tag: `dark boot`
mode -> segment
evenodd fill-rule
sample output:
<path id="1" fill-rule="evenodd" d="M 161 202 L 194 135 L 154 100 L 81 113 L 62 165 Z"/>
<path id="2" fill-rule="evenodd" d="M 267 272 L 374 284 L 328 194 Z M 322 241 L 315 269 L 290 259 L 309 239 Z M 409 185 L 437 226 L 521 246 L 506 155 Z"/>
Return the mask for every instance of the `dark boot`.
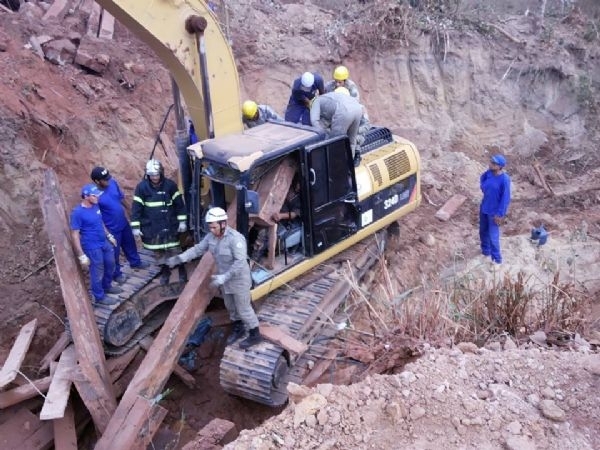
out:
<path id="1" fill-rule="evenodd" d="M 161 267 L 159 285 L 164 286 L 168 285 L 170 280 L 171 270 L 167 265 L 162 265 Z"/>
<path id="2" fill-rule="evenodd" d="M 188 279 L 187 272 L 185 265 L 182 264 L 178 266 L 178 270 L 179 282 L 180 284 L 184 284 L 187 283 Z"/>
<path id="3" fill-rule="evenodd" d="M 245 349 L 249 348 L 261 342 L 262 342 L 262 338 L 260 334 L 258 326 L 254 328 L 249 330 L 249 334 L 247 338 L 245 339 L 239 344 L 240 348 Z"/>
<path id="4" fill-rule="evenodd" d="M 242 320 L 238 320 L 233 322 L 233 324 L 231 332 L 226 341 L 227 345 L 231 345 L 232 344 L 243 336 L 245 332 L 245 329 Z"/>

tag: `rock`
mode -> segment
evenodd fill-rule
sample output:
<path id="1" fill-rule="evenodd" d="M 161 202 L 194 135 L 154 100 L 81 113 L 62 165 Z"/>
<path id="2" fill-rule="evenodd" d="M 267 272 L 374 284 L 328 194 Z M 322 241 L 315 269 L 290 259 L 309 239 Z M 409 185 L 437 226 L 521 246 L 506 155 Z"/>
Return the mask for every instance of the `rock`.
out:
<path id="1" fill-rule="evenodd" d="M 312 423 L 312 426 L 316 425 L 316 415 L 320 409 L 327 405 L 327 400 L 320 394 L 311 394 L 295 406 L 293 424 L 295 429 L 303 423 Z M 308 416 L 313 416 L 307 421 Z"/>
<path id="2" fill-rule="evenodd" d="M 110 61 L 110 57 L 102 52 L 105 47 L 105 43 L 95 38 L 86 35 L 82 39 L 74 60 L 75 63 L 89 70 L 98 74 L 104 73 L 107 68 Z"/>
<path id="3" fill-rule="evenodd" d="M 529 336 L 529 339 L 536 344 L 540 345 L 541 346 L 546 346 L 547 344 L 547 338 L 546 333 L 540 330 Z"/>
<path id="4" fill-rule="evenodd" d="M 512 350 L 517 349 L 517 345 L 515 343 L 511 338 L 507 336 L 505 341 L 504 344 L 504 350 Z"/>
<path id="5" fill-rule="evenodd" d="M 498 352 L 502 351 L 502 348 L 500 342 L 495 341 L 493 342 L 488 342 L 485 346 L 485 348 L 491 351 Z"/>
<path id="6" fill-rule="evenodd" d="M 52 40 L 42 45 L 42 47 L 46 59 L 55 64 L 62 66 L 66 64 L 70 64 L 73 62 L 77 49 L 74 43 L 67 39 L 58 39 L 56 40 Z"/>
<path id="7" fill-rule="evenodd" d="M 564 422 L 566 419 L 566 415 L 564 411 L 559 407 L 556 404 L 553 400 L 545 399 L 540 402 L 539 407 L 543 416 L 547 418 L 556 422 Z"/>
<path id="8" fill-rule="evenodd" d="M 311 389 L 305 386 L 299 385 L 293 382 L 289 382 L 287 388 L 288 393 L 290 401 L 294 403 L 300 403 L 301 401 L 312 393 Z"/>
<path id="9" fill-rule="evenodd" d="M 514 435 L 518 435 L 521 434 L 522 427 L 520 423 L 517 421 L 513 421 L 508 424 L 507 429 L 508 432 Z"/>
<path id="10" fill-rule="evenodd" d="M 548 399 L 554 399 L 556 395 L 553 389 L 547 386 L 546 386 L 540 392 L 543 398 Z"/>
<path id="11" fill-rule="evenodd" d="M 422 407 L 417 405 L 410 408 L 410 418 L 414 421 L 419 419 L 425 415 L 426 414 L 426 410 Z"/>
<path id="12" fill-rule="evenodd" d="M 526 437 L 522 436 L 509 436 L 506 440 L 504 445 L 507 450 L 536 450 L 535 444 L 531 440 Z"/>
<path id="13" fill-rule="evenodd" d="M 403 371 L 398 375 L 401 380 L 402 380 L 403 384 L 408 384 L 412 383 L 417 380 L 417 378 L 414 373 L 413 373 L 409 371 Z"/>
<path id="14" fill-rule="evenodd" d="M 419 241 L 429 247 L 433 247 L 435 245 L 436 241 L 434 236 L 430 233 L 425 233 L 427 234 L 422 235 L 419 237 Z"/>
<path id="15" fill-rule="evenodd" d="M 456 347 L 462 351 L 464 353 L 471 353 L 476 354 L 480 351 L 477 345 L 471 342 L 461 342 L 456 345 Z"/>
<path id="16" fill-rule="evenodd" d="M 592 374 L 596 376 L 600 376 L 600 355 L 596 354 L 594 355 L 590 355 L 585 359 L 583 363 L 584 369 L 588 371 Z"/>

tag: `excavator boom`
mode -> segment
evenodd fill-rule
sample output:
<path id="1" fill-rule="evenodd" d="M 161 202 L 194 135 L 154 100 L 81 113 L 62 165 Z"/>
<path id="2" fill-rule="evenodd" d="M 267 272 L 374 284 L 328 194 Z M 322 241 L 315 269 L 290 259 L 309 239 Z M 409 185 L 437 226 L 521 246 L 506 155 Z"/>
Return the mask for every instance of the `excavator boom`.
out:
<path id="1" fill-rule="evenodd" d="M 199 138 L 204 139 L 241 131 L 243 129 L 240 112 L 239 80 L 234 58 L 227 39 L 220 29 L 217 18 L 204 1 L 196 0 L 161 0 L 151 1 L 129 0 L 97 0 L 97 3 L 111 14 L 121 23 L 134 33 L 155 52 L 172 75 L 183 97 Z M 198 18 L 203 18 L 206 22 L 206 30 L 189 33 L 185 28 L 192 29 L 198 22 Z"/>

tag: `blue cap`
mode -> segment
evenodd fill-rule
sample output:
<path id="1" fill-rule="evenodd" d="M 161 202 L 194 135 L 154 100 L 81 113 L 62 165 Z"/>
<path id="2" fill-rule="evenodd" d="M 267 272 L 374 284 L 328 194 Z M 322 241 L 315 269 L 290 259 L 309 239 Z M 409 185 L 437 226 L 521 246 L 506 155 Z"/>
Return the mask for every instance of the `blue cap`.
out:
<path id="1" fill-rule="evenodd" d="M 504 156 L 500 154 L 498 154 L 491 157 L 491 161 L 501 167 L 505 167 L 506 163 L 506 160 Z"/>
<path id="2" fill-rule="evenodd" d="M 91 195 L 97 196 L 98 197 L 104 192 L 100 190 L 95 184 L 91 183 L 83 186 L 81 192 L 81 196 L 84 197 Z"/>

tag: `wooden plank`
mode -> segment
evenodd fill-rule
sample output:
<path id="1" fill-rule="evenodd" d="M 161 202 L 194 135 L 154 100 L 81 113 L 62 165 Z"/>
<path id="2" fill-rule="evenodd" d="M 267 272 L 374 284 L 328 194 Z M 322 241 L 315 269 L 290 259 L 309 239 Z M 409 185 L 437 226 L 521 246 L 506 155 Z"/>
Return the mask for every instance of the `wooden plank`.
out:
<path id="1" fill-rule="evenodd" d="M 466 196 L 459 194 L 455 194 L 436 212 L 435 217 L 442 221 L 448 221 L 451 217 L 466 200 Z"/>
<path id="2" fill-rule="evenodd" d="M 173 373 L 187 386 L 192 389 L 196 387 L 196 381 L 194 377 L 186 370 L 177 363 L 174 368 Z M 145 351 L 147 351 L 152 347 L 153 339 L 149 336 L 147 336 L 139 342 L 140 347 Z"/>
<path id="3" fill-rule="evenodd" d="M 310 387 L 314 385 L 331 365 L 337 356 L 339 351 L 338 349 L 330 349 L 323 357 L 321 361 L 315 365 L 308 375 L 303 379 L 302 384 Z"/>
<path id="4" fill-rule="evenodd" d="M 0 372 L 0 389 L 11 383 L 16 378 L 31 342 L 34 334 L 37 322 L 37 319 L 34 319 L 21 328 L 20 332 Z"/>
<path id="5" fill-rule="evenodd" d="M 110 40 L 113 38 L 114 30 L 114 26 L 115 20 L 113 16 L 109 12 L 102 8 L 98 38 Z"/>
<path id="6" fill-rule="evenodd" d="M 43 372 L 47 370 L 51 362 L 55 361 L 67 347 L 71 341 L 69 336 L 65 330 L 60 336 L 53 346 L 44 357 L 41 361 L 40 366 L 39 373 Z"/>
<path id="7" fill-rule="evenodd" d="M 76 387 L 85 386 L 85 392 L 81 396 L 93 419 L 95 425 L 100 432 L 104 431 L 116 407 L 116 401 L 105 360 L 104 351 L 95 320 L 91 301 L 84 283 L 83 274 L 76 261 L 71 242 L 66 210 L 56 175 L 52 169 L 45 169 L 44 174 L 44 183 L 40 200 L 46 228 L 54 253 L 56 267 L 66 308 L 75 349 L 80 366 L 87 383 L 75 383 Z"/>
<path id="8" fill-rule="evenodd" d="M 70 5 L 70 0 L 54 0 L 53 2 L 41 19 L 45 21 L 50 19 L 62 17 Z"/>
<path id="9" fill-rule="evenodd" d="M 5 392 L 0 392 L 0 409 L 4 409 L 36 396 L 44 393 L 48 390 L 52 380 L 52 376 L 47 376 L 47 377 L 27 383 Z"/>
<path id="10" fill-rule="evenodd" d="M 55 450 L 77 450 L 77 433 L 73 408 L 70 402 L 66 406 L 63 418 L 53 420 L 54 444 Z"/>
<path id="11" fill-rule="evenodd" d="M 66 409 L 69 398 L 70 390 L 72 383 L 70 375 L 73 369 L 75 369 L 77 363 L 74 345 L 69 345 L 62 354 L 50 386 L 42 409 L 40 415 L 40 420 L 48 420 L 57 419 L 63 417 Z"/>
<path id="12" fill-rule="evenodd" d="M 87 27 L 87 34 L 94 37 L 98 37 L 99 33 L 101 13 L 102 9 L 98 3 L 94 2 L 92 5 L 90 14 L 88 18 Z"/>
<path id="13" fill-rule="evenodd" d="M 182 449 L 183 450 L 217 449 L 235 440 L 238 434 L 235 424 L 229 421 L 218 418 L 213 419 L 204 427 L 198 432 L 194 440 L 185 445 Z"/>
<path id="14" fill-rule="evenodd" d="M 156 398 L 162 391 L 185 346 L 188 337 L 198 322 L 212 298 L 210 284 L 210 276 L 214 269 L 214 259 L 211 253 L 207 252 L 202 258 L 188 281 L 155 340 L 130 383 L 108 425 L 96 445 L 96 450 L 122 448 L 112 444 L 119 434 L 119 439 L 130 440 L 125 435 L 129 433 L 135 434 L 138 430 L 126 427 L 133 407 L 139 396 L 147 398 Z"/>
<path id="15" fill-rule="evenodd" d="M 32 413 L 28 410 L 23 408 L 10 419 L 0 426 L 0 448 L 4 450 L 37 450 L 49 448 L 53 438 L 52 425 L 48 422 L 42 422 Z"/>
<path id="16" fill-rule="evenodd" d="M 260 333 L 263 337 L 289 351 L 300 354 L 304 353 L 308 348 L 309 346 L 295 339 L 291 336 L 285 333 L 282 329 L 275 326 L 260 325 Z"/>
<path id="17" fill-rule="evenodd" d="M 139 396 L 128 414 L 128 420 L 124 425 L 122 430 L 113 439 L 114 449 L 145 450 L 151 443 L 152 438 L 158 429 L 167 413 L 167 410 L 154 401 Z"/>

